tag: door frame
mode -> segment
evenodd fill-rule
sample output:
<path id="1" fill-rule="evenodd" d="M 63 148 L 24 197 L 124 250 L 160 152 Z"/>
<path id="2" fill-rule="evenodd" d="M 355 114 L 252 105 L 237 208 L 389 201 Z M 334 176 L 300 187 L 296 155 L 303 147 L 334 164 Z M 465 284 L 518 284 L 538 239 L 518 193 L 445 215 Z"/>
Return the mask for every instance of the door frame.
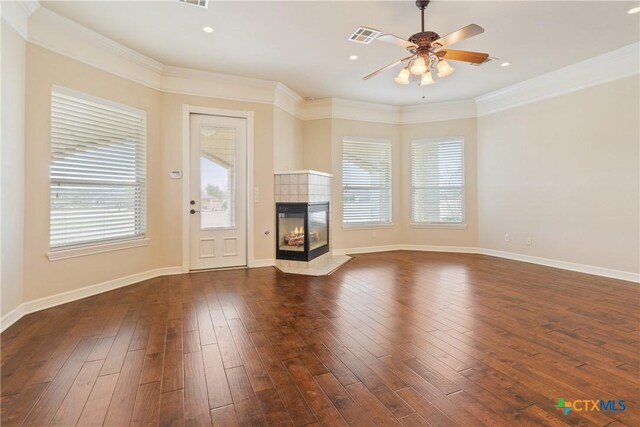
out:
<path id="1" fill-rule="evenodd" d="M 246 205 L 247 225 L 247 267 L 251 268 L 255 265 L 254 252 L 253 196 L 254 181 L 253 158 L 254 134 L 254 111 L 231 110 L 182 104 L 182 123 L 183 127 L 182 144 L 182 153 L 183 157 L 182 166 L 183 193 L 181 202 L 182 216 L 182 273 L 188 273 L 190 269 L 189 253 L 190 241 L 189 223 L 190 219 L 189 209 L 190 193 L 190 114 L 197 114 L 247 119 L 247 133 L 246 150 L 247 156 Z"/>

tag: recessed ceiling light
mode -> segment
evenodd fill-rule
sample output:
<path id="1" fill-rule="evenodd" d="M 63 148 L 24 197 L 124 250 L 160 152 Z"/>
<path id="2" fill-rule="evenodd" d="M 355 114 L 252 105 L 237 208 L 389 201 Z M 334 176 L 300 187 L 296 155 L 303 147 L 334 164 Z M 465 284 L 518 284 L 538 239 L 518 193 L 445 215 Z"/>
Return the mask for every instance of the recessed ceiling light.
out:
<path id="1" fill-rule="evenodd" d="M 502 67 L 507 67 L 511 65 L 511 62 L 504 62 L 500 64 Z"/>
<path id="2" fill-rule="evenodd" d="M 205 26 L 204 28 L 203 26 L 203 31 L 207 33 L 212 33 L 214 30 L 214 28 L 209 26 Z"/>
<path id="3" fill-rule="evenodd" d="M 352 55 L 348 58 L 351 60 L 357 60 L 358 58 L 358 56 L 356 55 Z"/>
<path id="4" fill-rule="evenodd" d="M 640 12 L 640 7 L 636 7 L 631 9 L 628 11 L 628 14 L 635 14 Z"/>

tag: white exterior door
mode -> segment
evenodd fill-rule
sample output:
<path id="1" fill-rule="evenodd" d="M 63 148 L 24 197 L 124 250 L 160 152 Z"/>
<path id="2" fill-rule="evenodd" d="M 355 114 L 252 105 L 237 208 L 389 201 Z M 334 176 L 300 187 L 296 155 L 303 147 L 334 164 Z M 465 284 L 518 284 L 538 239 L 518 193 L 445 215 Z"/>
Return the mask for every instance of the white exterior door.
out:
<path id="1" fill-rule="evenodd" d="M 247 265 L 247 119 L 208 115 L 190 114 L 190 121 L 190 247 L 190 270 L 243 266 Z"/>

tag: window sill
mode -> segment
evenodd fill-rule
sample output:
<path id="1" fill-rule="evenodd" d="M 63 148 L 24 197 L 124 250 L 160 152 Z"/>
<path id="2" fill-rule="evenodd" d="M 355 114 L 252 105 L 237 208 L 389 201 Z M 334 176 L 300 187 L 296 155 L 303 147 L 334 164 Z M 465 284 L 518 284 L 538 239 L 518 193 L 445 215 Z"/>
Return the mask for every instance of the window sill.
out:
<path id="1" fill-rule="evenodd" d="M 456 224 L 438 223 L 410 223 L 411 228 L 437 229 L 467 229 L 467 223 Z"/>
<path id="2" fill-rule="evenodd" d="M 391 223 L 386 224 L 343 224 L 342 226 L 343 230 L 348 230 L 346 231 L 355 230 L 359 230 L 389 228 L 393 228 L 395 224 Z"/>
<path id="3" fill-rule="evenodd" d="M 143 246 L 147 246 L 149 242 L 149 238 L 135 238 L 137 239 L 132 239 L 114 242 L 98 244 L 89 246 L 78 247 L 66 249 L 55 250 L 47 252 L 48 261 L 54 261 L 102 253 Z"/>

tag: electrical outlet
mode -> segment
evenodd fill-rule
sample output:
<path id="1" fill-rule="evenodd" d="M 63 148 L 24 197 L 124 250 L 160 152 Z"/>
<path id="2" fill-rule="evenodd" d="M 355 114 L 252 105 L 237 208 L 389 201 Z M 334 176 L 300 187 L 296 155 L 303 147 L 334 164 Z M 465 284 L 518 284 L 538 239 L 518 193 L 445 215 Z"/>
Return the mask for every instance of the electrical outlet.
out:
<path id="1" fill-rule="evenodd" d="M 525 241 L 527 245 L 532 245 L 532 238 L 530 237 L 526 237 Z"/>
<path id="2" fill-rule="evenodd" d="M 504 237 L 504 241 L 506 242 L 510 242 L 510 236 L 509 234 L 505 234 Z"/>

